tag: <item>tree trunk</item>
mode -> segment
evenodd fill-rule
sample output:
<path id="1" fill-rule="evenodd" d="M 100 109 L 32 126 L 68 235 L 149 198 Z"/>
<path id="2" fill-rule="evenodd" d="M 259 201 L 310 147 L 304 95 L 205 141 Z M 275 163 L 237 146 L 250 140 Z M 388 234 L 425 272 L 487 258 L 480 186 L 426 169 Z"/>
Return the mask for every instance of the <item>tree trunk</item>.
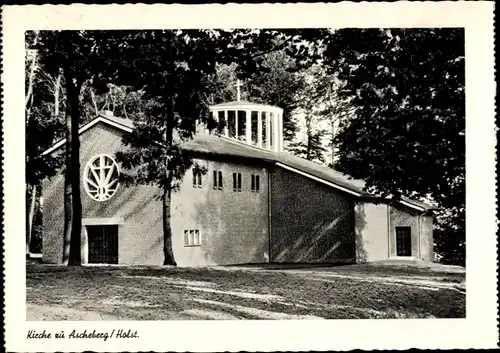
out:
<path id="1" fill-rule="evenodd" d="M 29 246 L 30 228 L 29 229 L 30 215 L 28 210 L 26 207 L 25 212 L 25 222 L 26 226 L 25 230 L 26 250 L 26 259 L 30 258 L 29 257 Z M 29 200 L 29 186 L 27 183 L 25 193 L 26 204 L 28 204 Z"/>
<path id="2" fill-rule="evenodd" d="M 307 136 L 306 155 L 306 159 L 309 160 L 311 159 L 311 147 L 312 143 L 311 138 L 312 140 L 312 133 L 311 118 L 308 114 L 306 117 L 306 120 Z"/>
<path id="3" fill-rule="evenodd" d="M 34 50 L 30 70 L 30 72 L 28 78 L 28 90 L 25 96 L 25 108 L 27 108 L 33 92 L 33 88 L 35 72 L 36 68 L 36 58 L 37 54 Z M 35 31 L 35 37 L 33 42 L 33 46 L 36 46 L 38 38 L 39 32 L 40 31 Z M 29 117 L 26 118 L 29 119 Z"/>
<path id="4" fill-rule="evenodd" d="M 163 201 L 163 220 L 164 242 L 164 250 L 163 248 L 164 256 L 164 260 L 163 265 L 171 265 L 175 266 L 177 265 L 174 258 L 172 246 L 172 241 L 171 218 L 171 190 L 168 184 L 164 186 Z"/>
<path id="5" fill-rule="evenodd" d="M 72 161 L 72 167 L 70 171 L 71 182 L 73 194 L 72 202 L 73 224 L 71 231 L 71 238 L 69 260 L 68 265 L 81 265 L 81 239 L 82 217 L 82 210 L 80 186 L 80 173 L 79 148 L 80 150 L 79 133 L 78 135 L 80 117 L 79 110 L 78 89 L 75 89 L 73 93 L 71 93 L 68 100 L 70 104 L 72 113 L 71 115 L 72 125 L 71 123 L 72 144 L 73 144 L 71 157 Z"/>
<path id="6" fill-rule="evenodd" d="M 332 135 L 331 140 L 332 158 L 332 163 L 331 161 L 332 168 L 334 167 L 335 157 L 335 146 L 334 142 L 335 134 L 335 127 L 334 125 L 335 123 L 333 119 L 331 121 Z"/>
<path id="7" fill-rule="evenodd" d="M 54 98 L 54 113 L 55 117 L 58 117 L 59 115 L 60 107 L 60 91 L 61 73 L 59 73 L 56 79 L 55 85 Z"/>
<path id="8" fill-rule="evenodd" d="M 63 257 L 63 264 L 81 266 L 81 242 L 82 210 L 80 188 L 80 173 L 79 150 L 80 145 L 79 141 L 78 130 L 80 117 L 79 114 L 79 88 L 77 83 L 75 86 L 73 71 L 70 66 L 73 65 L 71 49 L 67 49 L 64 68 L 67 99 L 66 110 L 66 157 L 65 180 L 65 192 L 64 196 L 65 216 L 64 242 Z M 65 38 L 64 41 L 67 47 L 72 44 L 70 42 L 71 38 Z"/>
<path id="9" fill-rule="evenodd" d="M 26 256 L 29 257 L 30 253 L 30 248 L 32 233 L 33 222 L 35 211 L 36 201 L 37 191 L 37 187 L 35 184 L 32 188 L 31 193 L 31 197 L 30 208 L 29 210 L 26 228 Z M 29 192 L 29 186 L 27 189 L 27 195 Z"/>
<path id="10" fill-rule="evenodd" d="M 71 179 L 71 175 L 73 167 L 72 163 L 74 158 L 72 158 L 73 152 L 72 117 L 72 105 L 69 99 L 68 100 L 66 106 L 65 118 L 66 124 L 66 139 L 67 139 L 65 147 L 65 171 L 64 194 L 64 233 L 63 256 L 62 264 L 69 265 L 70 247 L 72 237 L 73 221 L 73 192 Z M 68 98 L 69 98 L 69 91 L 68 93 Z"/>
<path id="11" fill-rule="evenodd" d="M 172 246 L 171 214 L 171 196 L 172 182 L 171 173 L 168 167 L 168 156 L 165 156 L 166 161 L 165 165 L 166 173 L 166 180 L 163 187 L 163 220 L 164 242 L 164 265 L 170 265 L 177 266 L 174 256 Z M 167 99 L 167 107 L 165 135 L 165 140 L 167 147 L 167 151 L 171 148 L 173 139 L 174 104 L 172 98 Z"/>
<path id="12" fill-rule="evenodd" d="M 91 97 L 95 112 L 96 117 L 97 116 L 99 115 L 99 111 L 97 105 L 95 97 L 95 95 L 91 86 L 89 86 L 89 89 Z"/>

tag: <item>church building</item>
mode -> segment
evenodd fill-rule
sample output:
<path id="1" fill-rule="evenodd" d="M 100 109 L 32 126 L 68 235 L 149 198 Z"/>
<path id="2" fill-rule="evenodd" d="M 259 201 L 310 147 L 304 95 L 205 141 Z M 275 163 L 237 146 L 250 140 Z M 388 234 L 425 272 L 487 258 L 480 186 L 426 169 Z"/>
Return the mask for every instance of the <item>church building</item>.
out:
<path id="1" fill-rule="evenodd" d="M 179 266 L 200 266 L 257 263 L 356 263 L 395 259 L 433 260 L 433 226 L 432 207 L 416 200 L 402 199 L 397 205 L 363 191 L 364 181 L 350 179 L 345 175 L 328 167 L 283 152 L 283 111 L 278 107 L 239 101 L 210 106 L 214 119 L 227 122 L 220 137 L 202 129 L 183 146 L 197 164 L 206 168 L 207 173 L 197 174 L 192 168 L 186 172 L 178 191 L 172 192 L 171 215 L 172 241 L 174 257 Z M 81 195 L 83 211 L 81 250 L 83 263 L 91 264 L 161 265 L 163 261 L 162 191 L 156 186 L 144 185 L 126 186 L 119 183 L 120 166 L 115 159 L 115 153 L 123 148 L 122 137 L 134 129 L 132 121 L 104 113 L 80 128 Z M 64 218 L 64 177 L 62 173 L 43 183 L 43 263 L 62 263 Z M 62 140 L 43 153 L 54 154 L 62 152 L 66 141 Z"/>

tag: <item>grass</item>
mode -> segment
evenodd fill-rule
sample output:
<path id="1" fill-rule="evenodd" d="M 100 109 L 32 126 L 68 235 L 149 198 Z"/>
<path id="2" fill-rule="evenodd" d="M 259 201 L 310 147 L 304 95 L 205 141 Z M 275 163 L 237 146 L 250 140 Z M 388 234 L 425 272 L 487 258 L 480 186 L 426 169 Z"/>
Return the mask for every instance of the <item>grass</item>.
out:
<path id="1" fill-rule="evenodd" d="M 357 265 L 322 268 L 290 269 L 247 267 L 187 268 L 161 267 L 131 267 L 109 266 L 69 267 L 27 264 L 27 320 L 104 320 L 235 319 L 322 319 L 423 318 L 465 318 L 465 275 L 461 273 L 445 273 L 423 269 Z"/>

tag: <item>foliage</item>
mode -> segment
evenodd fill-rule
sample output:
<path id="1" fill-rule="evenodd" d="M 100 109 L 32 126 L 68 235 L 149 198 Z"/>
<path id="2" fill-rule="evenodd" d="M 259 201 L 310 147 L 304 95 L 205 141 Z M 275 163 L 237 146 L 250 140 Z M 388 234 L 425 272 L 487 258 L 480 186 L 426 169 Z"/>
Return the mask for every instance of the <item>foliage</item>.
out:
<path id="1" fill-rule="evenodd" d="M 27 182 L 34 185 L 54 174 L 63 160 L 39 155 L 57 139 L 70 131 L 69 122 L 73 126 L 74 155 L 71 167 L 74 192 L 79 190 L 78 138 L 74 129 L 95 117 L 98 111 L 105 109 L 135 121 L 136 129 L 124 141 L 128 148 L 117 156 L 126 171 L 124 178 L 130 182 L 155 184 L 164 189 L 163 199 L 168 200 L 192 162 L 182 148 L 182 142 L 193 137 L 199 120 L 212 124 L 207 105 L 234 99 L 234 84 L 237 77 L 245 82 L 244 99 L 284 107 L 284 138 L 291 141 L 297 134 L 294 113 L 303 112 L 307 138 L 290 145 L 292 152 L 323 164 L 325 154 L 324 137 L 335 135 L 331 145 L 337 147 L 338 160 L 335 167 L 353 176 L 367 181 L 367 189 L 378 194 L 430 199 L 443 209 L 437 216 L 436 249 L 444 263 L 462 263 L 465 256 L 465 202 L 464 37 L 461 29 L 347 29 L 332 31 L 322 29 L 258 30 L 252 29 L 218 30 L 98 31 L 42 32 L 26 32 L 27 53 L 31 47 L 37 50 L 35 67 L 26 62 L 26 73 L 33 71 L 32 94 L 27 94 L 26 146 Z M 332 131 L 314 127 L 320 122 L 327 122 Z M 29 93 L 30 76 L 26 74 L 26 86 Z M 62 110 L 66 110 L 66 122 L 62 117 Z M 79 234 L 78 223 L 73 231 Z"/>
<path id="2" fill-rule="evenodd" d="M 465 260 L 466 256 L 465 247 L 465 208 L 463 205 L 450 209 L 441 210 L 436 216 L 437 226 L 434 232 L 435 251 L 440 262 L 447 264 L 453 264 L 463 266 L 465 266 Z"/>
<path id="3" fill-rule="evenodd" d="M 31 119 L 26 122 L 26 182 L 30 185 L 38 185 L 43 179 L 51 177 L 55 175 L 62 164 L 62 160 L 61 156 L 45 155 L 41 153 L 51 146 L 55 141 L 61 137 L 61 132 L 63 125 L 61 117 L 57 117 L 49 110 L 49 106 L 40 101 L 40 106 L 36 102 L 31 109 Z"/>
<path id="4" fill-rule="evenodd" d="M 283 135 L 285 141 L 292 141 L 297 130 L 294 114 L 298 108 L 299 100 L 297 93 L 306 88 L 304 78 L 301 71 L 309 67 L 319 60 L 321 48 L 319 44 L 326 30 L 322 29 L 262 29 L 258 30 L 246 29 L 239 29 L 226 34 L 230 39 L 229 50 L 217 59 L 219 66 L 216 74 L 213 78 L 213 102 L 218 103 L 235 100 L 236 96 L 234 86 L 237 78 L 243 79 L 244 83 L 242 98 L 253 102 L 274 105 L 283 108 Z"/>
<path id="5" fill-rule="evenodd" d="M 210 91 L 209 98 L 209 104 L 218 104 L 236 100 L 236 90 L 235 85 L 237 82 L 237 64 L 233 62 L 230 64 L 216 64 L 216 69 L 214 74 L 207 78 L 206 83 Z M 249 99 L 249 97 L 245 95 L 247 91 L 243 90 L 242 95 L 245 99 Z"/>
<path id="6" fill-rule="evenodd" d="M 242 64 L 233 63 L 227 64 L 218 64 L 216 73 L 211 80 L 211 91 L 210 102 L 215 104 L 236 100 L 236 90 L 234 86 L 239 76 L 244 77 L 242 95 L 242 99 L 257 103 L 273 105 L 283 109 L 283 138 L 287 141 L 293 140 L 297 131 L 297 124 L 295 116 L 300 104 L 300 98 L 299 93 L 307 89 L 305 78 L 297 62 L 298 58 L 293 57 L 283 49 L 278 51 L 271 51 L 258 57 L 258 70 L 241 75 L 241 70 L 249 70 L 249 68 L 241 69 Z"/>
<path id="7" fill-rule="evenodd" d="M 330 74 L 337 74 L 343 84 L 339 91 L 340 98 L 348 98 L 355 109 L 354 113 L 335 140 L 340 150 L 338 168 L 357 178 L 366 179 L 368 190 L 397 198 L 401 196 L 430 199 L 449 212 L 451 216 L 438 218 L 443 234 L 464 232 L 463 212 L 465 201 L 465 127 L 464 72 L 464 29 L 345 29 L 336 31 L 327 38 L 324 64 Z M 437 251 L 447 251 L 441 240 L 437 239 Z"/>
<path id="8" fill-rule="evenodd" d="M 323 145 L 322 137 L 326 134 L 325 130 L 318 130 L 314 131 L 307 127 L 308 133 L 307 131 L 305 140 L 294 142 L 291 143 L 289 147 L 290 152 L 296 155 L 305 159 L 319 163 L 325 163 L 325 154 L 327 150 Z M 306 123 L 309 125 L 311 123 Z"/>
<path id="9" fill-rule="evenodd" d="M 116 73 L 115 79 L 118 83 L 130 85 L 135 89 L 142 89 L 147 103 L 143 112 L 136 115 L 134 131 L 123 139 L 127 149 L 116 154 L 117 158 L 125 169 L 124 177 L 126 181 L 138 183 L 157 184 L 163 191 L 164 215 L 163 219 L 164 235 L 164 264 L 175 265 L 171 241 L 170 212 L 171 192 L 178 188 L 184 174 L 193 164 L 189 156 L 182 148 L 182 142 L 193 137 L 196 131 L 196 124 L 201 121 L 210 123 L 208 107 L 208 97 L 209 93 L 206 77 L 215 73 L 215 61 L 208 58 L 216 58 L 221 49 L 215 44 L 216 39 L 209 31 L 199 31 L 164 30 L 160 31 L 131 32 L 126 34 L 119 55 L 115 58 L 127 58 L 120 63 L 120 71 Z"/>
<path id="10" fill-rule="evenodd" d="M 291 69 L 295 67 L 293 59 L 286 55 L 284 51 L 272 52 L 264 55 L 264 59 L 261 64 L 261 70 L 252 73 L 243 81 L 242 100 L 277 106 L 283 109 L 283 131 L 285 140 L 291 140 L 295 135 L 297 129 L 294 114 L 297 110 L 299 101 L 297 93 L 305 88 L 305 82 L 302 75 L 297 72 L 292 72 Z M 236 90 L 235 86 L 238 76 L 238 65 L 234 62 L 229 65 L 221 64 L 217 65 L 216 73 L 210 81 L 211 85 L 210 103 L 215 104 L 232 101 L 236 100 Z"/>
<path id="11" fill-rule="evenodd" d="M 39 250 L 40 240 L 38 236 L 41 224 L 39 201 L 39 185 L 41 181 L 54 175 L 62 164 L 61 156 L 42 155 L 43 151 L 49 147 L 62 133 L 62 122 L 58 114 L 58 108 L 57 104 L 60 100 L 60 76 L 54 79 L 51 75 L 44 71 L 40 64 L 44 60 L 40 58 L 37 45 L 41 37 L 38 31 L 26 31 L 25 36 L 25 86 L 26 90 L 25 101 L 25 125 L 26 147 L 25 151 L 26 183 L 26 252 L 28 256 L 31 250 Z"/>
<path id="12" fill-rule="evenodd" d="M 337 133 L 340 128 L 347 123 L 348 119 L 353 115 L 353 108 L 348 97 L 339 97 L 338 92 L 342 84 L 338 79 L 337 75 L 328 75 L 324 66 L 318 65 L 314 65 L 308 72 L 312 77 L 312 83 L 307 85 L 308 89 L 303 94 L 306 99 L 314 99 L 314 111 L 316 118 L 323 127 L 323 137 L 328 137 L 327 145 L 321 144 L 325 151 L 322 155 L 330 154 L 328 165 L 333 167 L 337 159 L 338 149 L 334 140 Z M 328 129 L 324 126 L 328 125 Z"/>
<path id="13" fill-rule="evenodd" d="M 78 131 L 80 126 L 82 113 L 81 104 L 81 89 L 88 80 L 93 81 L 100 78 L 102 70 L 106 68 L 107 61 L 102 59 L 111 48 L 117 44 L 113 36 L 109 37 L 103 36 L 104 32 L 70 31 L 47 31 L 39 33 L 42 38 L 37 48 L 43 59 L 40 63 L 44 71 L 55 77 L 62 77 L 66 95 L 65 106 L 65 135 L 66 139 L 65 150 L 65 182 L 64 203 L 65 213 L 64 224 L 63 263 L 71 265 L 81 265 L 81 254 L 80 243 L 82 210 L 80 188 L 80 168 L 79 151 L 80 147 Z"/>
<path id="14" fill-rule="evenodd" d="M 63 135 L 63 120 L 57 113 L 55 109 L 55 99 L 54 97 L 57 84 L 57 79 L 49 73 L 44 70 L 43 63 L 44 58 L 37 49 L 36 44 L 43 39 L 43 35 L 39 34 L 36 43 L 33 41 L 35 34 L 31 31 L 26 32 L 26 48 L 27 58 L 25 66 L 26 78 L 26 91 L 29 92 L 29 85 L 28 78 L 30 75 L 32 60 L 35 60 L 34 65 L 35 65 L 34 76 L 32 82 L 32 89 L 26 109 L 26 117 L 25 121 L 26 135 L 26 183 L 29 185 L 37 185 L 44 179 L 53 176 L 61 165 L 63 160 L 60 157 L 48 155 L 40 155 Z M 31 54 L 27 55 L 34 50 L 35 55 Z M 65 100 L 61 97 L 61 101 Z M 61 92 L 62 96 L 65 94 Z"/>
<path id="15" fill-rule="evenodd" d="M 300 72 L 305 84 L 296 94 L 298 103 L 297 116 L 297 121 L 299 124 L 299 131 L 295 135 L 295 141 L 290 144 L 287 149 L 291 152 L 301 157 L 321 163 L 326 163 L 327 155 L 332 156 L 328 160 L 328 165 L 332 166 L 335 158 L 337 149 L 333 143 L 333 139 L 338 129 L 350 116 L 352 109 L 348 99 L 341 99 L 337 93 L 339 86 L 338 78 L 334 75 L 328 75 L 325 69 L 322 65 L 314 65 L 309 68 Z"/>
<path id="16" fill-rule="evenodd" d="M 164 264 L 176 264 L 173 256 L 171 240 L 170 215 L 171 192 L 178 188 L 183 176 L 192 163 L 188 155 L 182 148 L 183 141 L 192 138 L 196 131 L 197 123 L 206 122 L 210 128 L 215 127 L 207 107 L 214 98 L 210 91 L 216 88 L 221 97 L 227 95 L 227 88 L 220 82 L 211 82 L 210 78 L 217 77 L 217 65 L 223 65 L 238 61 L 237 74 L 243 77 L 266 65 L 261 56 L 270 51 L 282 49 L 295 40 L 293 34 L 286 35 L 279 43 L 275 42 L 278 35 L 276 31 L 257 31 L 245 29 L 229 31 L 219 30 L 164 30 L 133 32 L 119 32 L 121 43 L 113 57 L 118 70 L 114 74 L 114 83 L 121 85 L 129 85 L 144 92 L 144 99 L 148 101 L 145 112 L 137 115 L 134 132 L 123 139 L 127 150 L 117 154 L 117 158 L 128 171 L 127 180 L 142 183 L 155 184 L 163 188 L 164 216 Z M 225 77 L 234 77 L 234 69 L 229 66 Z"/>
<path id="17" fill-rule="evenodd" d="M 214 57 L 217 53 L 209 34 L 203 31 L 165 31 L 130 32 L 124 42 L 120 56 L 128 58 L 122 64 L 122 71 L 117 74 L 116 81 L 129 85 L 136 89 L 143 89 L 143 96 L 146 103 L 143 111 L 136 114 L 135 131 L 131 134 L 126 136 L 124 142 L 130 149 L 117 155 L 121 163 L 128 169 L 132 171 L 138 182 L 157 184 L 162 187 L 175 188 L 175 184 L 182 176 L 186 168 L 182 165 L 187 162 L 187 157 L 181 149 L 181 142 L 194 136 L 197 121 L 208 121 L 208 93 L 205 76 L 215 71 L 215 63 L 205 58 Z M 165 166 L 170 173 L 163 173 Z M 174 132 L 179 139 L 175 139 Z"/>
<path id="18" fill-rule="evenodd" d="M 297 92 L 304 90 L 306 85 L 303 75 L 295 71 L 296 67 L 295 60 L 283 51 L 278 51 L 267 54 L 263 60 L 262 65 L 265 69 L 252 73 L 246 82 L 245 89 L 247 93 L 249 100 L 259 103 L 274 105 L 283 109 L 283 138 L 288 141 L 293 139 L 297 129 L 294 114 L 299 107 L 300 100 Z"/>
<path id="19" fill-rule="evenodd" d="M 327 132 L 322 123 L 325 118 L 323 111 L 324 107 L 324 96 L 321 91 L 322 87 L 322 76 L 318 74 L 316 67 L 314 67 L 301 74 L 305 85 L 297 92 L 298 107 L 297 111 L 301 117 L 300 119 L 304 124 L 303 138 L 299 138 L 288 146 L 288 150 L 294 154 L 303 158 L 320 163 L 324 163 L 326 150 L 323 140 Z"/>

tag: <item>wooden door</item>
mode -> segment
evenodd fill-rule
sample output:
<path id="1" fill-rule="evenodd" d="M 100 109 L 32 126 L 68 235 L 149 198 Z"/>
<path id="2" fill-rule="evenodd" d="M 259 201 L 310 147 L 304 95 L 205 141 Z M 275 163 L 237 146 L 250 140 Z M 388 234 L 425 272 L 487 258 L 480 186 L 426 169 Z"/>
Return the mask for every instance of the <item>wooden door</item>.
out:
<path id="1" fill-rule="evenodd" d="M 87 226 L 88 243 L 89 245 L 88 263 L 118 264 L 118 225 L 97 225 L 95 226 Z"/>
<path id="2" fill-rule="evenodd" d="M 412 246 L 411 227 L 396 227 L 396 243 L 397 251 L 396 255 L 399 256 L 411 256 L 412 254 Z"/>

